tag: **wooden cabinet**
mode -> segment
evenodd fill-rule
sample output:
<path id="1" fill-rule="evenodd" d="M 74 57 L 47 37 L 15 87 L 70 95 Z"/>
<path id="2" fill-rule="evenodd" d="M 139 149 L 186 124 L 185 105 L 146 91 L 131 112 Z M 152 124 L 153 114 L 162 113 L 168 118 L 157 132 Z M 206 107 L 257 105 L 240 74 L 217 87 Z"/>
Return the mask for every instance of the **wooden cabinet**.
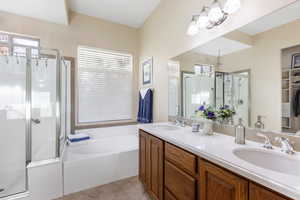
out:
<path id="1" fill-rule="evenodd" d="M 200 160 L 200 199 L 203 200 L 247 200 L 248 198 L 248 181 L 242 178 L 212 164 L 204 160 Z"/>
<path id="2" fill-rule="evenodd" d="M 248 200 L 291 200 L 289 199 L 284 197 L 278 194 L 263 187 L 253 183 L 250 183 L 249 191 L 249 195 L 250 199 Z"/>
<path id="3" fill-rule="evenodd" d="M 140 147 L 139 156 L 139 177 L 141 181 L 145 185 L 148 192 L 151 197 L 156 200 L 163 200 L 163 174 L 164 166 L 163 168 L 164 154 L 164 145 L 163 141 L 140 130 L 139 135 L 139 143 Z"/>
<path id="4" fill-rule="evenodd" d="M 165 159 L 170 161 L 176 165 L 177 166 L 184 170 L 188 173 L 192 175 L 195 175 L 197 171 L 196 166 L 197 159 L 196 156 L 173 145 L 168 143 L 166 143 L 165 146 Z"/>
<path id="5" fill-rule="evenodd" d="M 200 158 L 193 154 L 176 146 L 166 142 L 141 130 L 139 132 L 139 179 L 145 186 L 147 191 L 152 198 L 152 200 L 292 200 L 279 194 L 241 177 L 210 162 Z"/>
<path id="6" fill-rule="evenodd" d="M 177 167 L 173 164 L 167 161 L 165 161 L 165 188 L 172 193 L 175 198 L 179 200 L 195 200 L 196 198 L 196 179 L 186 173 Z"/>
<path id="7" fill-rule="evenodd" d="M 165 188 L 164 195 L 164 200 L 178 200 L 173 196 L 175 195 L 173 195 L 166 189 Z"/>

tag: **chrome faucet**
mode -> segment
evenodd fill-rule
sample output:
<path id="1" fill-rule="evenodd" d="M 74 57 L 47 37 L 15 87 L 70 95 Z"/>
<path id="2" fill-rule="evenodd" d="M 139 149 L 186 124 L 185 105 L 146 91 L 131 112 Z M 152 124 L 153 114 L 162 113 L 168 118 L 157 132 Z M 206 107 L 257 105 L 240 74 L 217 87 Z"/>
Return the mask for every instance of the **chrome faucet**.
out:
<path id="1" fill-rule="evenodd" d="M 184 127 L 185 126 L 185 122 L 182 116 L 181 117 L 180 107 L 178 104 L 176 108 L 177 109 L 177 113 L 175 121 L 175 125 L 178 126 Z"/>
<path id="2" fill-rule="evenodd" d="M 280 142 L 281 146 L 281 151 L 286 153 L 289 154 L 294 154 L 295 152 L 293 147 L 291 143 L 288 138 L 282 137 L 277 137 L 276 136 L 275 141 Z"/>
<path id="3" fill-rule="evenodd" d="M 264 148 L 269 149 L 273 149 L 273 147 L 269 138 L 269 137 L 261 133 L 257 133 L 257 136 L 264 138 L 265 140 L 263 147 Z"/>
<path id="4" fill-rule="evenodd" d="M 178 126 L 185 127 L 185 123 L 184 119 L 180 119 L 178 116 L 175 121 L 175 125 Z"/>

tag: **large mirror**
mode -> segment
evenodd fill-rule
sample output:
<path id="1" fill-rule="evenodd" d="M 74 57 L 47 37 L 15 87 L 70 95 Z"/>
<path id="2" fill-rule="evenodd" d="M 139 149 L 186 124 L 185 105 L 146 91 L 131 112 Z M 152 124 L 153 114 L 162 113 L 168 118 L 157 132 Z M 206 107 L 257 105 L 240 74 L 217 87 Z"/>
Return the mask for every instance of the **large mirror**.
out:
<path id="1" fill-rule="evenodd" d="M 181 116 L 187 119 L 197 118 L 196 111 L 203 106 L 210 107 L 218 113 L 225 107 L 233 114 L 221 122 L 228 124 L 236 125 L 240 117 L 246 126 L 255 128 L 264 128 L 265 130 L 298 134 L 300 130 L 300 12 L 300 1 L 262 18 L 239 29 L 222 36 L 196 48 L 170 59 L 168 66 L 169 70 L 169 116 Z"/>

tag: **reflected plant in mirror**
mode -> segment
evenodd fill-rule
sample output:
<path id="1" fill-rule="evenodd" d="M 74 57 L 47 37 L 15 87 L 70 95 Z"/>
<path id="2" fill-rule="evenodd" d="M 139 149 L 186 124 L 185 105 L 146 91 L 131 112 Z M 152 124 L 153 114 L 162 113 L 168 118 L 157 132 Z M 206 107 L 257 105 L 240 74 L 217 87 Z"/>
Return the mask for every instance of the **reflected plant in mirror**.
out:
<path id="1" fill-rule="evenodd" d="M 232 124 L 233 122 L 233 117 L 236 113 L 235 110 L 230 108 L 230 106 L 226 105 L 221 107 L 217 110 L 217 115 L 218 117 L 220 122 L 224 124 Z"/>

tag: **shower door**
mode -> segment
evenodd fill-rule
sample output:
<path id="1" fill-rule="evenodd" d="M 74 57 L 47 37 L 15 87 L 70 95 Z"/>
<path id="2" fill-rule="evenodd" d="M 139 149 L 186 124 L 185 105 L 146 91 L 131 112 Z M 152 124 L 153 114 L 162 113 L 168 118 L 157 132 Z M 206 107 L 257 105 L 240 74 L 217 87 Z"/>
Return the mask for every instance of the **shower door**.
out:
<path id="1" fill-rule="evenodd" d="M 5 56 L 0 56 L 0 131 L 0 194 L 0 198 L 6 196 L 23 192 L 26 190 L 26 115 L 26 63 L 27 61 L 25 57 Z"/>
<path id="2" fill-rule="evenodd" d="M 57 157 L 57 123 L 57 109 L 56 105 L 57 97 L 57 77 L 56 70 L 57 63 L 56 59 L 50 58 L 33 58 L 31 64 L 32 76 L 31 80 L 32 94 L 31 100 L 32 116 L 31 136 L 32 140 L 32 162 L 37 161 L 53 159 Z"/>

